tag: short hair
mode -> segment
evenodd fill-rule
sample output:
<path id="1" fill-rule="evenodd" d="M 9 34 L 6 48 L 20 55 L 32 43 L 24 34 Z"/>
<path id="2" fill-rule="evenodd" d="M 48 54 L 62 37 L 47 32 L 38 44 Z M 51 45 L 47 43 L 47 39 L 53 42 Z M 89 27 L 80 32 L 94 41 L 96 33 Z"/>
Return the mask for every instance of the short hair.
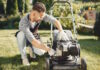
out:
<path id="1" fill-rule="evenodd" d="M 46 8 L 44 4 L 40 2 L 36 2 L 33 6 L 32 10 L 35 10 L 39 12 L 46 12 Z"/>

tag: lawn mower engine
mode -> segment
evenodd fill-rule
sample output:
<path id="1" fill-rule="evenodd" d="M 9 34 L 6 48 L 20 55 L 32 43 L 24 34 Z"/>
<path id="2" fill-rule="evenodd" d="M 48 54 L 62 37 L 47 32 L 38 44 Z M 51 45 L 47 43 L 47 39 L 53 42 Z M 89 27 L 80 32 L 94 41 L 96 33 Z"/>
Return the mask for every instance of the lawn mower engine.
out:
<path id="1" fill-rule="evenodd" d="M 58 40 L 56 36 L 58 35 L 55 35 L 54 36 L 53 47 L 52 47 L 55 51 L 56 49 L 56 53 L 55 56 L 57 57 L 61 57 L 63 59 L 64 58 L 68 58 L 70 56 L 79 56 L 80 54 L 80 50 L 79 46 L 81 46 L 77 43 L 75 42 L 77 41 L 73 40 L 71 32 L 69 30 L 65 31 L 66 33 L 66 35 L 66 36 L 70 39 L 65 41 L 66 40 Z M 55 34 L 56 31 L 54 31 L 54 34 Z M 67 35 L 67 34 L 69 34 L 71 35 Z M 55 40 L 55 38 L 56 38 L 56 39 Z"/>
<path id="2" fill-rule="evenodd" d="M 46 58 L 46 70 L 85 70 L 87 69 L 83 69 L 87 66 L 83 67 L 85 66 L 81 66 L 80 53 L 80 46 L 74 39 L 70 30 L 65 30 L 66 36 L 70 39 L 65 41 L 66 40 L 58 40 L 57 37 L 59 32 L 57 31 L 59 30 L 54 30 L 53 37 L 53 44 L 52 48 L 56 51 L 56 54 L 53 56 L 49 58 Z M 85 63 L 84 59 L 82 59 L 84 62 Z"/>

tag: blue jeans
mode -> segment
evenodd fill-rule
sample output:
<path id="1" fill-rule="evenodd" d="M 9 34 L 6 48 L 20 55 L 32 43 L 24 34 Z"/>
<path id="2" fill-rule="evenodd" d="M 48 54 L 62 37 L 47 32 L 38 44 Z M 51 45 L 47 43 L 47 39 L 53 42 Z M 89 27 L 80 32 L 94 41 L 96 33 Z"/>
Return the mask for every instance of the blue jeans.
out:
<path id="1" fill-rule="evenodd" d="M 19 50 L 21 54 L 21 58 L 23 59 L 27 58 L 26 51 L 26 43 L 27 39 L 24 33 L 25 32 L 20 31 L 17 35 L 17 41 Z M 30 46 L 31 50 L 36 54 L 41 56 L 42 55 L 46 52 L 45 51 L 41 49 L 35 47 L 31 45 Z"/>

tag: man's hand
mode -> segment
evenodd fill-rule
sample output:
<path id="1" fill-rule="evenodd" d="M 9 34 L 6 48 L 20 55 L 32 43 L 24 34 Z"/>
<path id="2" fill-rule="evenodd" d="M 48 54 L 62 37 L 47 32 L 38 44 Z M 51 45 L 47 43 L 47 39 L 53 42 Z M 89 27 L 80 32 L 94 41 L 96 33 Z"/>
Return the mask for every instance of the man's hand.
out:
<path id="1" fill-rule="evenodd" d="M 48 51 L 48 53 L 51 57 L 52 56 L 55 54 L 55 50 L 51 49 Z"/>
<path id="2" fill-rule="evenodd" d="M 56 19 L 55 24 L 59 31 L 58 38 L 56 39 L 61 40 L 65 40 L 63 41 L 69 40 L 67 36 L 62 27 L 60 22 L 57 20 Z"/>
<path id="3" fill-rule="evenodd" d="M 59 40 L 65 40 L 63 41 L 69 40 L 69 39 L 64 31 L 63 30 L 59 32 L 57 38 Z"/>
<path id="4" fill-rule="evenodd" d="M 36 39 L 33 39 L 32 41 L 32 45 L 36 48 L 38 48 L 44 50 L 46 52 L 48 52 L 50 50 L 48 46 L 47 48 L 47 45 L 43 44 L 43 43 Z"/>
<path id="5" fill-rule="evenodd" d="M 54 50 L 50 48 L 46 45 L 42 43 L 36 39 L 35 38 L 32 42 L 32 44 L 34 47 L 37 54 L 40 55 L 38 54 L 42 55 L 41 51 L 42 49 L 43 54 L 47 52 L 48 52 L 49 55 L 52 56 L 56 53 L 55 52 Z M 40 51 L 39 52 L 39 50 L 40 50 Z"/>

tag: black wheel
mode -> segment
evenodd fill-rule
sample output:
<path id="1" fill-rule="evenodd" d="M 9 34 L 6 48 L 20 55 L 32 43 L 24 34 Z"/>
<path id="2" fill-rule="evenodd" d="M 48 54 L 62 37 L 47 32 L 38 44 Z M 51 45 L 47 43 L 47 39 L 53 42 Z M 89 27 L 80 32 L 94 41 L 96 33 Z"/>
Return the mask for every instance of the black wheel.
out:
<path id="1" fill-rule="evenodd" d="M 81 58 L 81 70 L 87 70 L 87 66 L 86 61 L 84 58 Z"/>
<path id="2" fill-rule="evenodd" d="M 80 58 L 80 44 L 77 45 L 78 51 L 78 55 Z"/>
<path id="3" fill-rule="evenodd" d="M 80 58 L 80 46 L 78 49 L 78 54 Z"/>
<path id="4" fill-rule="evenodd" d="M 53 65 L 51 61 L 49 60 L 51 59 L 46 59 L 45 66 L 45 70 L 53 70 Z"/>

